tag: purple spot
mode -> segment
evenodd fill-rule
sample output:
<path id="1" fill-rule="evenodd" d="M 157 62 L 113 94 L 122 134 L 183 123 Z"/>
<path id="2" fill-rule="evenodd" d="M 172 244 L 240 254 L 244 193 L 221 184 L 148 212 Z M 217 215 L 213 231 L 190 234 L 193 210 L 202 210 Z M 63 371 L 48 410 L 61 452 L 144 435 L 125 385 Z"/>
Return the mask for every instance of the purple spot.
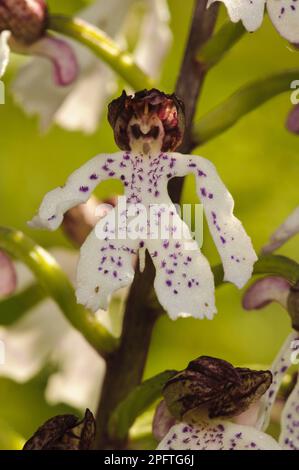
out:
<path id="1" fill-rule="evenodd" d="M 90 175 L 89 178 L 91 180 L 97 180 L 98 179 L 98 175 L 94 173 Z"/>
<path id="2" fill-rule="evenodd" d="M 166 285 L 170 287 L 172 285 L 172 281 L 171 280 L 167 280 L 166 283 Z"/>
<path id="3" fill-rule="evenodd" d="M 89 191 L 89 187 L 87 186 L 80 186 L 79 190 L 82 192 L 84 192 L 84 193 Z"/>
<path id="4" fill-rule="evenodd" d="M 226 242 L 226 241 L 224 237 L 220 236 L 221 241 L 224 245 Z"/>

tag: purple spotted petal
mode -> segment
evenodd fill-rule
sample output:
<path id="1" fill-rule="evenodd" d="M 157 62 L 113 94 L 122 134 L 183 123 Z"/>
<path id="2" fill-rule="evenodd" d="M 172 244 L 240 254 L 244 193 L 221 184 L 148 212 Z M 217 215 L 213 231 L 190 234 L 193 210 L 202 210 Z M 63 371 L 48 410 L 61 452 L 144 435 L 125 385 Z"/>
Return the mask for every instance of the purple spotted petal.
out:
<path id="1" fill-rule="evenodd" d="M 281 436 L 280 434 L 279 442 L 283 449 L 290 450 L 299 450 L 299 379 L 298 377 L 296 385 L 289 397 L 287 401 L 283 410 L 281 421 Z M 298 340 L 298 353 L 299 351 L 299 338 Z M 297 357 L 298 360 L 298 354 Z"/>
<path id="2" fill-rule="evenodd" d="M 210 231 L 222 260 L 225 275 L 224 279 L 235 284 L 238 288 L 242 288 L 250 278 L 252 273 L 254 264 L 257 259 L 250 237 L 247 234 L 241 222 L 234 214 L 234 201 L 232 196 L 227 189 L 219 176 L 215 167 L 212 163 L 202 157 L 190 155 L 183 155 L 176 153 L 171 154 L 173 162 L 173 173 L 177 176 L 183 176 L 189 173 L 193 173 L 196 178 L 197 193 L 202 203 Z"/>
<path id="3" fill-rule="evenodd" d="M 271 236 L 269 241 L 263 248 L 262 252 L 265 254 L 270 253 L 276 250 L 283 245 L 292 237 L 296 235 L 299 231 L 299 205 L 287 218 L 282 225 L 280 225 L 277 229 Z"/>
<path id="4" fill-rule="evenodd" d="M 287 116 L 286 126 L 289 131 L 295 134 L 299 135 L 299 105 L 296 105 L 289 113 L 288 118 Z"/>
<path id="5" fill-rule="evenodd" d="M 271 368 L 273 379 L 272 384 L 264 395 L 261 400 L 261 405 L 256 426 L 257 429 L 265 430 L 267 428 L 270 421 L 271 411 L 283 378 L 288 369 L 293 362 L 299 348 L 299 337 L 298 333 L 294 332 L 289 335 L 282 348 L 278 354 Z"/>
<path id="6" fill-rule="evenodd" d="M 267 0 L 267 10 L 270 18 L 272 22 L 280 34 L 286 39 L 292 43 L 299 43 L 299 7 L 296 0 Z"/>
<path id="7" fill-rule="evenodd" d="M 193 426 L 182 423 L 173 426 L 168 433 L 160 443 L 157 448 L 159 450 L 281 450 L 280 446 L 272 437 L 249 426 L 238 425 L 227 421 L 212 420 L 205 423 L 201 423 Z"/>
<path id="8" fill-rule="evenodd" d="M 243 307 L 247 310 L 261 309 L 267 305 L 272 302 L 279 302 L 285 309 L 287 306 L 287 299 L 289 295 L 291 285 L 288 280 L 284 278 L 276 276 L 271 276 L 260 279 L 253 283 L 245 293 L 243 299 Z"/>
<path id="9" fill-rule="evenodd" d="M 175 424 L 177 420 L 173 416 L 169 411 L 166 404 L 165 400 L 162 400 L 157 407 L 154 416 L 152 428 L 154 437 L 157 441 L 161 441 L 164 437 Z"/>
<path id="10" fill-rule="evenodd" d="M 10 43 L 14 51 L 21 53 L 43 57 L 50 60 L 52 62 L 54 71 L 54 80 L 57 86 L 67 86 L 74 82 L 78 75 L 79 69 L 76 56 L 68 42 L 48 34 L 30 46 L 25 46 L 14 40 Z"/>
<path id="11" fill-rule="evenodd" d="M 232 22 L 237 22 L 241 20 L 244 26 L 248 31 L 252 32 L 256 30 L 261 26 L 263 19 L 264 11 L 264 7 L 266 0 L 221 0 L 225 5 L 228 11 L 228 13 Z M 219 0 L 208 0 L 208 7 L 213 3 Z"/>
<path id="12" fill-rule="evenodd" d="M 13 262 L 11 260 L 4 252 L 0 251 L 0 297 L 3 296 L 9 295 L 14 292 L 16 288 L 17 280 L 16 273 Z"/>

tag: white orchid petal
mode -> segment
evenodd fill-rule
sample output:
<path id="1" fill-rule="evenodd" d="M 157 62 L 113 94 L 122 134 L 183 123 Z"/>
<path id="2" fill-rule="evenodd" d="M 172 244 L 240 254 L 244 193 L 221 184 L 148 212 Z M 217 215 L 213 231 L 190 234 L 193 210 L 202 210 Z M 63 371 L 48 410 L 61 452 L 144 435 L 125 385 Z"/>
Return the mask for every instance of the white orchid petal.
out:
<path id="1" fill-rule="evenodd" d="M 117 86 L 113 72 L 103 64 L 99 62 L 84 75 L 75 85 L 71 93 L 69 93 L 60 107 L 55 114 L 54 118 L 56 123 L 67 130 L 74 131 L 80 130 L 89 134 L 95 132 L 102 114 L 105 109 L 108 99 L 116 92 Z M 89 90 L 93 90 L 92 94 Z"/>
<path id="2" fill-rule="evenodd" d="M 0 296 L 6 296 L 14 292 L 16 288 L 17 281 L 17 277 L 15 267 L 13 262 L 7 254 L 1 251 L 0 252 Z"/>
<path id="3" fill-rule="evenodd" d="M 286 39 L 292 43 L 299 43 L 299 7 L 296 0 L 267 0 L 267 10 L 270 18 L 272 22 L 280 34 Z"/>
<path id="4" fill-rule="evenodd" d="M 132 282 L 134 277 L 133 260 L 137 253 L 139 245 L 139 240 L 121 239 L 113 236 L 112 231 L 116 229 L 108 228 L 107 232 L 111 238 L 106 239 L 102 236 L 97 235 L 106 233 L 107 216 L 98 223 L 95 231 L 90 234 L 82 246 L 80 252 L 80 258 L 77 271 L 77 287 L 76 294 L 78 303 L 82 304 L 93 311 L 97 311 L 99 308 L 107 310 L 109 302 L 113 293 L 121 288 L 129 286 Z M 111 220 L 120 220 L 116 208 L 110 212 Z"/>
<path id="5" fill-rule="evenodd" d="M 273 382 L 262 398 L 256 428 L 264 430 L 268 427 L 271 415 L 271 411 L 283 378 L 286 372 L 292 363 L 294 350 L 299 349 L 299 334 L 293 331 L 288 337 L 276 358 L 271 369 L 273 376 Z"/>
<path id="6" fill-rule="evenodd" d="M 0 78 L 3 76 L 6 70 L 7 66 L 9 62 L 10 52 L 10 48 L 8 44 L 9 39 L 11 35 L 12 34 L 8 31 L 4 31 L 0 33 Z"/>
<path id="7" fill-rule="evenodd" d="M 288 398 L 286 403 L 283 409 L 281 420 L 281 432 L 279 442 L 283 449 L 288 450 L 299 450 L 299 377 L 297 377 L 297 381 L 295 386 L 293 390 Z M 298 337 L 298 353 L 299 351 L 299 335 Z"/>
<path id="8" fill-rule="evenodd" d="M 263 20 L 264 10 L 266 0 L 208 0 L 208 7 L 217 1 L 222 1 L 225 5 L 228 11 L 231 21 L 236 22 L 241 20 L 244 26 L 248 31 L 252 32 L 258 29 L 261 25 Z"/>
<path id="9" fill-rule="evenodd" d="M 220 178 L 214 165 L 209 161 L 201 157 L 191 155 L 185 156 L 174 152 L 174 169 L 173 176 L 182 176 L 188 173 L 194 174 L 196 178 L 197 193 L 200 198 L 203 205 L 209 228 L 218 251 L 221 257 L 224 269 L 225 280 L 234 283 L 238 288 L 242 288 L 250 278 L 252 273 L 254 264 L 257 259 L 251 240 L 247 234 L 240 220 L 235 217 L 233 213 L 234 205 L 234 200 Z"/>
<path id="10" fill-rule="evenodd" d="M 161 228 L 161 233 L 168 231 L 170 236 L 164 240 L 150 239 L 145 241 L 145 246 L 148 250 L 156 269 L 156 274 L 154 285 L 160 304 L 164 307 L 171 319 L 175 320 L 179 317 L 192 317 L 201 319 L 205 318 L 212 319 L 217 310 L 215 306 L 214 287 L 214 280 L 209 263 L 205 257 L 201 252 L 197 243 L 192 238 L 188 226 L 184 223 L 176 212 L 175 206 L 168 203 L 167 209 L 161 218 L 157 217 L 157 226 Z M 166 215 L 166 223 L 163 222 Z M 154 219 L 151 223 L 155 224 Z"/>
<path id="11" fill-rule="evenodd" d="M 263 253 L 267 254 L 272 252 L 276 250 L 288 241 L 292 237 L 296 235 L 299 231 L 299 205 L 287 218 L 283 224 L 279 226 L 277 230 L 272 234 L 270 239 L 268 243 L 263 247 Z"/>
<path id="12" fill-rule="evenodd" d="M 169 49 L 171 43 L 172 37 L 171 31 L 169 25 L 169 12 L 167 2 L 164 0 L 148 0 L 149 10 L 145 15 L 141 28 L 141 35 L 136 48 L 134 55 L 137 64 L 148 74 L 153 77 L 157 77 L 159 74 L 162 62 Z"/>
<path id="13" fill-rule="evenodd" d="M 156 450 L 281 450 L 280 446 L 272 437 L 249 426 L 244 426 L 231 423 L 227 421 L 212 420 L 208 423 L 197 424 L 192 426 L 182 423 L 173 426 L 158 446 Z"/>

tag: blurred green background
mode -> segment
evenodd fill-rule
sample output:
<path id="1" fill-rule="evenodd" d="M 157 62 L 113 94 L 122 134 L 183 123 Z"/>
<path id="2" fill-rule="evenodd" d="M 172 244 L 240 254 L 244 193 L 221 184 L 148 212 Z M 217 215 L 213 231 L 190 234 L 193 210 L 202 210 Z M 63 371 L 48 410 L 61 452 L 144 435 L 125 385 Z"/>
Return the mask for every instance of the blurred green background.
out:
<path id="1" fill-rule="evenodd" d="M 285 119 L 291 106 L 289 93 L 285 93 L 247 116 L 234 127 L 195 152 L 214 162 L 222 178 L 235 198 L 237 216 L 242 220 L 258 252 L 270 234 L 298 204 L 299 140 L 285 130 Z M 70 173 L 89 158 L 100 152 L 116 150 L 111 131 L 104 118 L 96 134 L 89 136 L 78 133 L 69 133 L 55 126 L 45 135 L 39 135 L 37 119 L 27 117 L 15 104 L 7 91 L 6 105 L 0 107 L 0 224 L 14 227 L 24 231 L 45 247 L 69 244 L 60 231 L 52 233 L 31 230 L 25 225 L 37 208 L 45 192 L 63 183 Z M 166 368 L 182 368 L 192 359 L 202 354 L 221 357 L 236 364 L 269 364 L 290 329 L 289 318 L 280 307 L 273 305 L 259 312 L 244 312 L 240 304 L 242 293 L 232 286 L 223 286 L 217 290 L 218 315 L 213 321 L 185 319 L 174 322 L 164 316 L 156 326 L 146 368 L 146 378 Z M 299 66 L 299 55 L 289 50 L 287 42 L 280 37 L 266 17 L 262 28 L 254 34 L 247 34 L 209 74 L 204 86 L 197 113 L 200 116 L 248 81 L 283 69 Z M 65 404 L 52 408 L 44 400 L 43 393 L 46 377 L 46 372 L 25 385 L 20 385 L 6 379 L 0 379 L 0 422 L 5 421 L 15 432 L 27 437 L 48 417 L 69 409 Z M 171 26 L 174 36 L 173 45 L 164 65 L 160 88 L 167 92 L 173 91 L 187 35 L 193 1 L 169 0 L 171 15 Z M 72 13 L 88 2 L 59 0 L 49 2 L 53 11 Z M 220 261 L 206 230 L 203 249 L 213 265 Z M 280 252 L 299 260 L 298 238 L 288 243 Z M 17 68 L 24 59 L 14 56 L 5 79 L 7 88 Z M 184 187 L 184 202 L 196 202 L 193 180 Z M 97 190 L 98 196 L 109 195 L 118 189 L 107 184 Z M 7 444 L 0 431 L 0 448 L 7 448 Z M 227 15 L 223 8 L 220 20 Z"/>

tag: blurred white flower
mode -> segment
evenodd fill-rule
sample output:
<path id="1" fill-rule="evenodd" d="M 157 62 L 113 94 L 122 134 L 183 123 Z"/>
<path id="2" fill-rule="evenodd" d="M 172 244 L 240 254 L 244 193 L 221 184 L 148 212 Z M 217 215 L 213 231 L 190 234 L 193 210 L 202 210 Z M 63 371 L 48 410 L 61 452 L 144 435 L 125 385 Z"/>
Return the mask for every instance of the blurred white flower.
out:
<path id="1" fill-rule="evenodd" d="M 70 131 L 82 131 L 86 133 L 92 133 L 96 131 L 102 112 L 105 111 L 108 100 L 117 90 L 117 76 L 87 48 L 73 41 L 69 41 L 75 50 L 80 69 L 79 79 L 71 85 L 62 89 L 54 86 L 49 77 L 48 63 L 40 59 L 34 59 L 22 68 L 14 82 L 12 89 L 16 100 L 24 109 L 27 114 L 40 116 L 41 130 L 46 131 L 53 122 Z M 162 61 L 166 54 L 171 40 L 171 33 L 169 27 L 169 14 L 166 0 L 108 0 L 98 0 L 89 7 L 78 13 L 79 17 L 99 27 L 120 44 L 125 42 L 124 32 L 126 20 L 132 7 L 137 4 L 142 4 L 145 8 L 137 42 L 133 55 L 138 65 L 153 78 L 158 76 Z"/>
<path id="2" fill-rule="evenodd" d="M 36 306 L 10 327 L 0 327 L 0 339 L 5 345 L 5 364 L 0 365 L 0 375 L 5 376 L 22 383 L 29 380 L 42 370 L 46 363 L 50 363 L 55 366 L 55 370 L 49 378 L 46 389 L 46 398 L 51 403 L 67 403 L 82 410 L 88 407 L 95 411 L 105 368 L 104 362 L 91 346 L 87 343 L 83 336 L 69 324 L 55 303 L 51 299 L 46 299 Z M 61 249 L 57 249 L 52 253 L 69 276 L 74 276 L 78 257 L 76 252 Z M 17 262 L 16 266 L 18 281 L 18 289 L 21 290 L 33 282 L 33 276 L 24 265 Z M 101 316 L 104 312 L 98 312 L 97 315 Z"/>
<path id="3" fill-rule="evenodd" d="M 252 32 L 256 30 L 261 26 L 263 19 L 265 7 L 266 5 L 268 14 L 273 24 L 281 36 L 285 38 L 292 43 L 299 43 L 299 8 L 297 4 L 297 0 L 209 0 L 208 5 L 209 6 L 216 1 L 222 1 L 227 8 L 231 21 L 236 22 L 241 20 L 244 26 L 248 31 Z"/>
<path id="4" fill-rule="evenodd" d="M 263 247 L 262 252 L 266 254 L 270 253 L 276 250 L 286 243 L 292 237 L 299 233 L 299 205 L 286 219 L 275 231 L 271 236 L 267 244 Z"/>

